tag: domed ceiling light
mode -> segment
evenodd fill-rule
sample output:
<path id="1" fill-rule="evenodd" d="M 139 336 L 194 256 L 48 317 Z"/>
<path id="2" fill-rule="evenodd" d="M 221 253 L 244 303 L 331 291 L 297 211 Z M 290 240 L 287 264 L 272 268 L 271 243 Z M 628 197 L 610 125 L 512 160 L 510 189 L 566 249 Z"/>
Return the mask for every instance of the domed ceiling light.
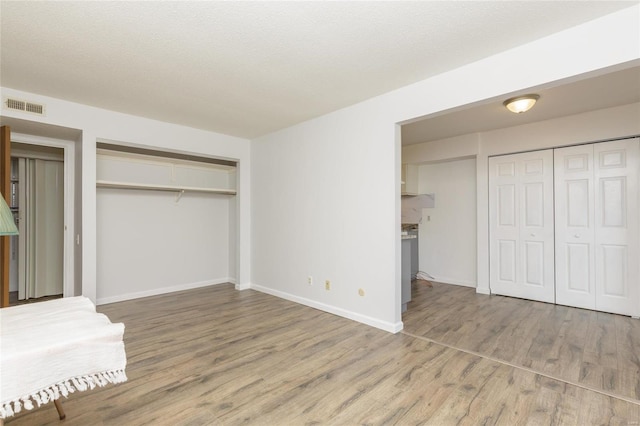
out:
<path id="1" fill-rule="evenodd" d="M 529 110 L 533 107 L 540 96 L 536 94 L 529 94 L 508 99 L 503 103 L 506 108 L 510 111 L 514 113 L 521 113 L 525 112 Z"/>

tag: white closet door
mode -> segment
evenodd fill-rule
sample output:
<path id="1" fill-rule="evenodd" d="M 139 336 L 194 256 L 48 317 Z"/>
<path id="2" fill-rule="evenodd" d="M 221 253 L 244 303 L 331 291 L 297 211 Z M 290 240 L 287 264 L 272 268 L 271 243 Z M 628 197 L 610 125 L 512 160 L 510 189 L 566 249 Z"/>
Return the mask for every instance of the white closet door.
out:
<path id="1" fill-rule="evenodd" d="M 594 144 L 595 212 L 595 263 L 596 285 L 596 309 L 603 311 L 638 316 L 638 263 L 639 259 L 638 242 L 638 175 L 639 139 L 625 140 Z"/>
<path id="2" fill-rule="evenodd" d="M 64 208 L 64 169 L 63 162 L 36 159 L 35 180 L 35 205 L 31 207 L 35 208 L 35 239 L 36 243 L 35 252 L 35 280 L 31 296 L 36 298 L 46 296 L 63 294 L 63 268 Z"/>
<path id="3" fill-rule="evenodd" d="M 638 267 L 639 254 L 638 243 L 638 162 L 640 147 L 638 139 L 631 139 L 555 149 L 556 247 L 556 301 L 560 304 L 634 316 L 639 314 Z"/>
<path id="4" fill-rule="evenodd" d="M 553 176 L 553 150 L 525 153 L 489 158 L 490 244 L 490 287 L 492 293 L 554 303 L 555 299 L 554 282 Z"/>
<path id="5" fill-rule="evenodd" d="M 39 298 L 43 296 L 63 294 L 63 249 L 64 227 L 64 162 L 36 159 L 19 158 L 20 179 L 19 192 L 20 217 L 19 226 L 19 299 Z"/>
<path id="6" fill-rule="evenodd" d="M 556 276 L 556 303 L 571 306 L 592 309 L 596 307 L 595 282 L 594 216 L 593 144 L 554 149 L 555 188 Z"/>

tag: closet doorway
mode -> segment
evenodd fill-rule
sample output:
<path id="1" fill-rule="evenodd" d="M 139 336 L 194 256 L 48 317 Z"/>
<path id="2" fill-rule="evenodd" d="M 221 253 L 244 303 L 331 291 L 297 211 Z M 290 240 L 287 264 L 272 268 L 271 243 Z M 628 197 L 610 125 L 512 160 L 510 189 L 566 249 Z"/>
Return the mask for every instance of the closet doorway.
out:
<path id="1" fill-rule="evenodd" d="M 490 254 L 490 283 L 491 293 L 633 316 L 640 316 L 640 286 L 637 281 L 639 245 L 638 224 L 638 167 L 640 160 L 640 139 L 626 139 L 494 157 L 489 158 Z"/>
<path id="2" fill-rule="evenodd" d="M 63 164 L 63 195 L 64 199 L 63 210 L 63 245 L 57 250 L 62 251 L 63 287 L 62 296 L 72 296 L 82 294 L 81 277 L 81 234 L 74 231 L 81 231 L 81 226 L 75 226 L 75 216 L 81 217 L 82 209 L 81 204 L 80 179 L 76 180 L 75 168 L 77 167 L 75 154 L 76 146 L 81 146 L 82 136 L 80 130 L 48 125 L 22 120 L 0 117 L 1 130 L 0 135 L 1 148 L 0 159 L 0 185 L 8 205 L 12 203 L 12 190 L 11 161 L 12 157 L 29 158 L 43 156 L 47 159 L 61 160 Z M 11 243 L 10 237 L 3 237 L 0 249 L 1 267 L 0 304 L 5 307 L 15 303 L 10 303 Z M 15 247 L 14 258 L 18 259 L 19 247 Z M 13 180 L 19 180 L 19 176 L 14 173 Z M 17 199 L 18 185 L 14 187 Z M 35 301 L 46 300 L 44 298 L 30 300 Z M 58 155 L 63 152 L 63 159 Z M 18 291 L 14 284 L 13 291 Z M 53 153 L 56 157 L 50 158 Z"/>
<path id="3" fill-rule="evenodd" d="M 11 146 L 10 195 L 10 206 L 20 234 L 11 237 L 10 244 L 9 289 L 9 304 L 18 304 L 60 297 L 64 294 L 64 192 L 64 148 L 13 142 Z"/>

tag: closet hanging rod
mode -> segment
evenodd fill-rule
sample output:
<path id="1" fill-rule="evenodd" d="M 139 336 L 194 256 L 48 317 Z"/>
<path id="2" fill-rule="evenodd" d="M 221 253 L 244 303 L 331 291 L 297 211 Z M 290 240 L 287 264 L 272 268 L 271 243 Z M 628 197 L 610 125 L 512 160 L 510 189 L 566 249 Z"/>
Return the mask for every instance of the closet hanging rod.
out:
<path id="1" fill-rule="evenodd" d="M 131 183 L 99 180 L 95 182 L 97 188 L 127 189 L 142 190 L 148 190 L 172 192 L 176 192 L 180 193 L 187 192 L 192 192 L 211 193 L 231 195 L 236 195 L 236 190 L 232 189 L 208 188 L 190 187 L 186 187 L 166 185 L 151 184 Z"/>

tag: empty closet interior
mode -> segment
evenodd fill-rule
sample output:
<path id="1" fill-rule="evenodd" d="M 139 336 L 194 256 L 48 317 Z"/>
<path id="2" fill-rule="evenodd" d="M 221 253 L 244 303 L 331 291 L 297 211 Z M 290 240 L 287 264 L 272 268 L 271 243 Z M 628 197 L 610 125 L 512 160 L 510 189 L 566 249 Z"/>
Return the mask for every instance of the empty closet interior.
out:
<path id="1" fill-rule="evenodd" d="M 633 316 L 640 316 L 639 257 L 638 171 L 640 155 L 640 138 L 626 139 L 493 157 L 489 158 L 490 266 L 490 285 L 492 293 Z"/>
<path id="2" fill-rule="evenodd" d="M 97 177 L 97 303 L 106 303 L 214 284 L 234 281 L 236 274 L 236 163 L 228 161 L 103 144 L 99 144 L 97 155 Z"/>

